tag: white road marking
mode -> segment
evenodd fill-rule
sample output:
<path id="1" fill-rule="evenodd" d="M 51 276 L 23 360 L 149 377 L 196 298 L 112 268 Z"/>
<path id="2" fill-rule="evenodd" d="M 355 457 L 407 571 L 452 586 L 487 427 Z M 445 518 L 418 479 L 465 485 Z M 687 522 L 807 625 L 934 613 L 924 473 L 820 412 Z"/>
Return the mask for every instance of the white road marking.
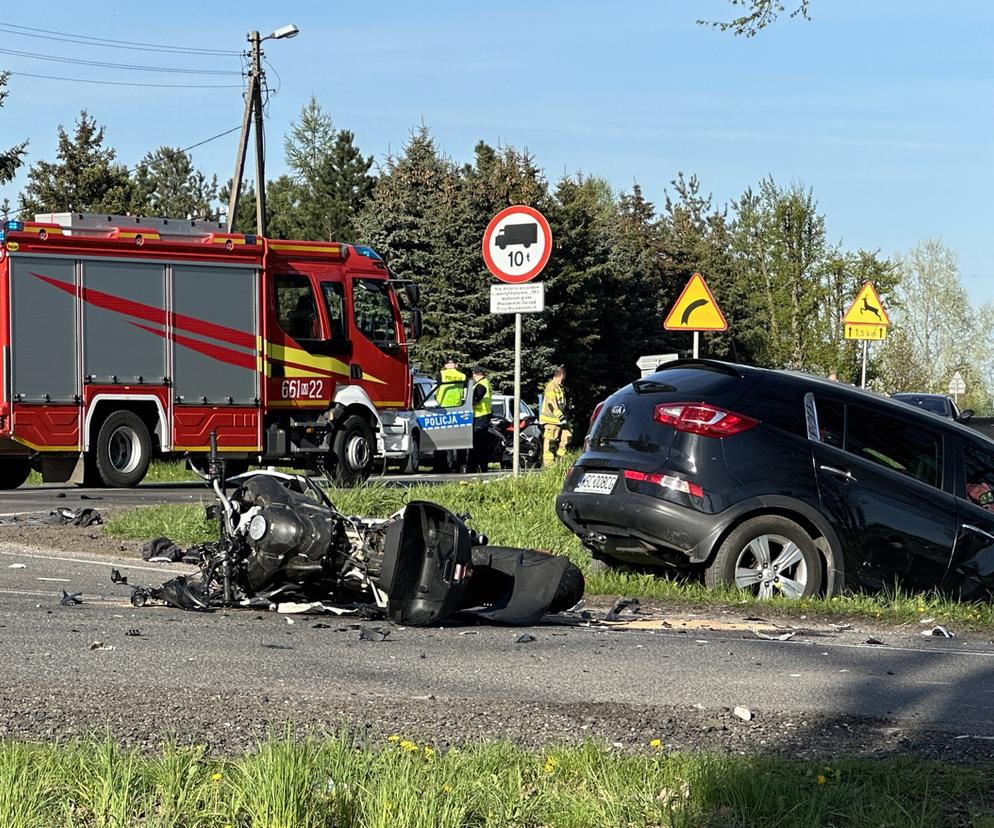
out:
<path id="1" fill-rule="evenodd" d="M 152 572 L 186 574 L 197 571 L 195 567 L 172 564 L 162 567 L 156 567 L 136 565 L 132 560 L 120 558 L 108 558 L 101 560 L 86 559 L 44 554 L 12 551 L 0 549 L 0 555 L 18 558 L 25 558 L 101 566 L 105 567 L 110 566 Z"/>

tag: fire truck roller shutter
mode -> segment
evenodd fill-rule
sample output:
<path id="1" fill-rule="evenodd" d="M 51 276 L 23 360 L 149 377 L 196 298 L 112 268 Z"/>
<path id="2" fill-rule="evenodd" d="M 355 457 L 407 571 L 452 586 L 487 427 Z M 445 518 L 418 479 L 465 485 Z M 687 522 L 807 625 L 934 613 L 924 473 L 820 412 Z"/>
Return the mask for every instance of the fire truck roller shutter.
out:
<path id="1" fill-rule="evenodd" d="M 178 317 L 208 321 L 208 325 L 187 324 L 187 330 L 177 330 L 173 354 L 175 378 L 175 392 L 181 404 L 218 404 L 255 405 L 260 394 L 257 364 L 257 271 L 248 268 L 177 264 L 172 267 L 173 291 L 173 309 Z"/>
<path id="2" fill-rule="evenodd" d="M 104 384 L 161 384 L 168 373 L 166 365 L 166 343 L 164 337 L 165 301 L 165 268 L 163 264 L 103 260 L 82 261 L 83 309 L 83 375 L 86 382 Z"/>
<path id="3" fill-rule="evenodd" d="M 76 353 L 76 333 L 75 264 L 72 260 L 47 257 L 27 257 L 13 256 L 11 260 L 11 316 L 12 388 L 13 399 L 28 402 L 73 402 L 79 392 Z"/>

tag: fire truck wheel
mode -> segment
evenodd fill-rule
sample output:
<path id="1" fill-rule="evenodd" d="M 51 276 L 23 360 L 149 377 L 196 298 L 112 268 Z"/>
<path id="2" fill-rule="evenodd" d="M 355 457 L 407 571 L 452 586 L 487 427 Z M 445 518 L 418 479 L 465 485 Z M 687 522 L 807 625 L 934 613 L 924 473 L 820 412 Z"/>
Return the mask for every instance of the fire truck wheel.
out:
<path id="1" fill-rule="evenodd" d="M 339 485 L 350 487 L 361 483 L 371 474 L 375 453 L 375 446 L 372 432 L 367 422 L 360 416 L 352 416 L 347 418 L 335 436 L 332 449 L 333 479 Z"/>
<path id="2" fill-rule="evenodd" d="M 31 471 L 31 465 L 29 460 L 25 458 L 12 458 L 0 461 L 0 488 L 5 490 L 17 488 L 26 481 Z"/>
<path id="3" fill-rule="evenodd" d="M 137 415 L 130 411 L 116 411 L 106 418 L 99 431 L 96 445 L 95 464 L 103 483 L 108 487 L 125 488 L 137 485 L 146 475 L 150 463 L 151 443 L 147 427 Z"/>

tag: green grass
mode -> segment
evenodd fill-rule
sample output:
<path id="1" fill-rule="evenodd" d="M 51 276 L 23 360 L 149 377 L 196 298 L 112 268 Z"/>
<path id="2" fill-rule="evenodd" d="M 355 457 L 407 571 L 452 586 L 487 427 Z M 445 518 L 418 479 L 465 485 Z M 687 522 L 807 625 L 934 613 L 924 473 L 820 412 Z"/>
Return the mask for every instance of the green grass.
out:
<path id="1" fill-rule="evenodd" d="M 168 746 L 156 753 L 128 751 L 110 742 L 75 742 L 58 746 L 0 741 L 0 824 L 8 828 L 109 828 L 113 827 L 349 828 L 535 826 L 597 828 L 604 826 L 767 826 L 809 828 L 820 826 L 917 826 L 980 824 L 990 817 L 990 769 L 951 766 L 902 758 L 826 762 L 668 753 L 665 745 L 646 745 L 639 754 L 623 754 L 597 743 L 530 751 L 499 743 L 443 751 L 396 736 L 376 744 L 359 745 L 344 737 L 295 741 L 287 737 L 270 738 L 251 752 L 229 757 L 210 757 L 201 748 Z"/>
<path id="2" fill-rule="evenodd" d="M 151 463 L 144 482 L 152 483 L 186 482 L 195 481 L 199 479 L 194 472 L 190 470 L 185 460 L 174 460 L 168 461 L 158 460 Z M 43 484 L 40 472 L 32 471 L 24 485 L 30 486 Z"/>
<path id="3" fill-rule="evenodd" d="M 387 487 L 374 482 L 360 488 L 328 490 L 338 510 L 348 514 L 386 517 L 412 500 L 433 500 L 459 514 L 470 513 L 472 527 L 487 535 L 492 544 L 542 549 L 568 556 L 586 572 L 588 594 L 629 595 L 650 598 L 664 604 L 737 608 L 745 613 L 764 612 L 792 616 L 864 617 L 901 622 L 933 618 L 938 623 L 950 623 L 969 628 L 994 628 L 994 602 L 958 602 L 935 593 L 909 594 L 895 589 L 876 595 L 851 595 L 793 601 L 779 597 L 761 600 L 734 588 L 709 591 L 699 582 L 685 583 L 624 571 L 590 574 L 590 555 L 555 516 L 554 501 L 561 487 L 564 467 L 524 475 L 517 480 L 509 477 L 478 482 L 463 481 L 406 488 Z M 114 537 L 144 539 L 163 534 L 185 544 L 213 539 L 216 527 L 204 518 L 202 506 L 164 505 L 138 508 L 111 519 L 106 530 Z"/>

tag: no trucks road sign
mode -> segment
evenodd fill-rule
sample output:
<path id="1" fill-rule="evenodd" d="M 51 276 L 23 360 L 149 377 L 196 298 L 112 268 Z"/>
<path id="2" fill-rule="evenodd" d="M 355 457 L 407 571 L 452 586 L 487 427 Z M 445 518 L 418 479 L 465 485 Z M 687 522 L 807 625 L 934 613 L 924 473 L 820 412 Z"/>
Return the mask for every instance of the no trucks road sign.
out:
<path id="1" fill-rule="evenodd" d="M 552 248 L 552 236 L 549 223 L 539 211 L 525 205 L 515 205 L 500 211 L 490 222 L 483 236 L 482 251 L 488 270 L 499 280 L 511 284 L 522 284 L 534 278 L 548 263 Z"/>

